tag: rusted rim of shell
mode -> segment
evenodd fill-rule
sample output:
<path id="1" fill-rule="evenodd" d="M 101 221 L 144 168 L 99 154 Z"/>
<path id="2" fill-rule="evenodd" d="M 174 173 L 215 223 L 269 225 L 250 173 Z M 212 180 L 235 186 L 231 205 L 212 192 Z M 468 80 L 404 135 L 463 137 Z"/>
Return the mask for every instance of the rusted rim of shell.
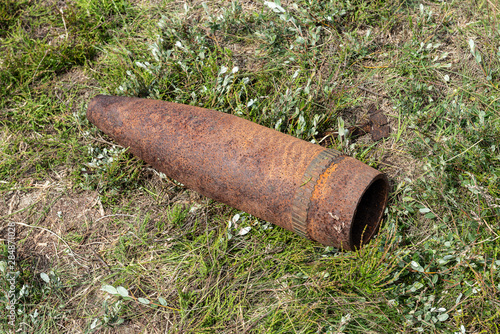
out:
<path id="1" fill-rule="evenodd" d="M 333 163 L 337 163 L 343 159 L 343 157 L 339 151 L 332 149 L 325 149 L 316 156 L 308 166 L 295 196 L 294 202 L 292 206 L 292 224 L 294 232 L 305 238 L 311 239 L 310 234 L 307 232 L 308 228 L 308 220 L 307 216 L 309 212 L 309 208 L 311 203 L 311 197 L 318 180 L 319 176 L 323 174 L 324 170 Z"/>
<path id="2" fill-rule="evenodd" d="M 367 244 L 378 231 L 387 202 L 389 190 L 389 183 L 387 178 L 384 174 L 380 174 L 375 177 L 365 189 L 356 206 L 356 209 L 353 216 L 350 234 L 350 241 L 353 249 L 359 249 L 362 245 Z"/>

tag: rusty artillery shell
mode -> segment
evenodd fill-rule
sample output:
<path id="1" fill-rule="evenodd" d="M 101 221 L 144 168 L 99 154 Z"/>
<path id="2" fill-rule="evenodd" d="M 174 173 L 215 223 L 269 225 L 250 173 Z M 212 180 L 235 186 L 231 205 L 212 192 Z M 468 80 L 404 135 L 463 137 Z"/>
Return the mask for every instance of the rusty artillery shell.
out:
<path id="1" fill-rule="evenodd" d="M 387 202 L 389 186 L 385 175 L 361 162 L 334 150 L 325 148 L 256 124 L 233 115 L 197 107 L 147 99 L 98 95 L 90 102 L 86 117 L 95 125 L 131 152 L 171 178 L 202 194 L 323 244 L 347 250 L 353 250 L 368 242 L 377 231 Z"/>

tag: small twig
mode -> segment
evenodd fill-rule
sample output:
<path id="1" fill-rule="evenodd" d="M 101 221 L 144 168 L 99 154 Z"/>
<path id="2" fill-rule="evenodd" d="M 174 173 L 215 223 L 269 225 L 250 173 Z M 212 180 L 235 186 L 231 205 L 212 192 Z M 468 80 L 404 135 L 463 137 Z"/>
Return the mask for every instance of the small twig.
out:
<path id="1" fill-rule="evenodd" d="M 364 68 L 372 69 L 383 68 L 390 68 L 392 67 L 388 65 L 376 66 L 367 66 L 363 65 Z"/>
<path id="2" fill-rule="evenodd" d="M 123 214 L 113 214 L 109 215 L 103 216 L 97 219 L 94 223 L 96 223 L 105 218 L 107 218 L 117 216 L 122 216 L 135 217 L 135 215 Z"/>
<path id="3" fill-rule="evenodd" d="M 370 90 L 362 86 L 358 86 L 358 88 L 362 90 L 377 96 L 385 98 L 388 98 L 388 96 L 384 94 L 380 94 Z"/>
<path id="4" fill-rule="evenodd" d="M 68 39 L 68 37 L 69 37 L 67 28 L 66 23 L 64 17 L 64 13 L 62 9 L 60 8 L 58 9 L 61 14 L 64 27 L 66 34 L 66 39 Z"/>
<path id="5" fill-rule="evenodd" d="M 85 265 L 78 261 L 78 260 L 76 257 L 78 256 L 72 249 L 67 242 L 58 235 L 50 230 L 46 228 L 38 226 L 34 226 L 27 224 L 19 222 L 16 222 L 16 224 L 23 226 L 25 226 L 31 228 L 37 228 L 46 231 L 55 236 L 65 244 L 65 245 L 69 250 L 71 252 L 70 255 L 73 256 L 77 263 L 84 267 L 88 268 L 89 267 Z M 85 260 L 82 256 L 81 258 L 84 260 Z"/>
<path id="6" fill-rule="evenodd" d="M 148 305 L 150 304 L 153 305 L 160 307 L 161 307 L 175 311 L 181 312 L 180 311 L 180 309 L 178 309 L 171 307 L 155 303 L 148 300 L 149 302 L 150 303 L 148 304 L 144 304 L 137 300 L 139 299 L 132 294 L 133 293 L 129 291 L 129 296 L 127 297 L 134 299 L 136 302 L 141 304 L 142 305 Z"/>
<path id="7" fill-rule="evenodd" d="M 42 63 L 47 55 L 49 51 L 48 48 L 45 52 L 44 56 L 42 58 L 37 66 L 36 71 L 35 69 L 34 74 L 32 78 L 32 85 L 35 81 L 35 80 L 38 70 L 40 67 Z"/>
<path id="8" fill-rule="evenodd" d="M 497 11 L 500 10 L 489 0 L 486 1 Z"/>
<path id="9" fill-rule="evenodd" d="M 482 139 L 480 139 L 480 140 L 462 152 L 449 159 L 444 162 L 447 163 L 461 156 L 466 153 L 471 149 L 476 146 L 484 140 Z"/>
<path id="10" fill-rule="evenodd" d="M 110 142 L 103 139 L 90 136 L 90 138 L 96 141 L 106 144 L 113 146 L 120 147 L 124 147 L 115 143 Z"/>
<path id="11" fill-rule="evenodd" d="M 319 144 L 320 144 L 326 139 L 331 136 L 339 134 L 336 132 L 332 132 L 330 133 L 329 133 L 322 138 L 318 143 Z"/>
<path id="12" fill-rule="evenodd" d="M 94 249 L 90 248 L 90 249 L 94 254 L 97 258 L 97 259 L 101 261 L 110 272 L 111 270 L 110 266 L 104 261 L 104 260 Z M 88 246 L 88 245 L 89 244 L 85 245 Z"/>

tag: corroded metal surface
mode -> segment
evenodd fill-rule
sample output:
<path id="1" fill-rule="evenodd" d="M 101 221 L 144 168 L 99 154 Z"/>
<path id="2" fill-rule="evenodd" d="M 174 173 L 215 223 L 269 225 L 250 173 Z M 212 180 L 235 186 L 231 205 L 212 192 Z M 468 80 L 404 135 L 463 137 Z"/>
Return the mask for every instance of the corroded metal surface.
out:
<path id="1" fill-rule="evenodd" d="M 299 186 L 295 195 L 294 202 L 292 206 L 292 223 L 294 232 L 301 236 L 310 238 L 311 233 L 308 230 L 307 221 L 309 209 L 311 205 L 311 200 L 317 186 L 317 182 L 319 178 L 323 173 L 332 163 L 340 161 L 343 158 L 338 151 L 329 149 L 327 149 L 320 152 L 309 164 L 302 178 L 303 183 Z"/>
<path id="2" fill-rule="evenodd" d="M 202 108 L 154 100 L 99 95 L 90 102 L 87 117 L 95 125 L 133 153 L 170 177 L 206 196 L 234 207 L 326 245 L 352 250 L 367 242 L 376 233 L 387 201 L 388 185 L 386 177 L 376 170 L 352 158 L 345 156 L 334 150 L 330 150 L 228 114 Z"/>

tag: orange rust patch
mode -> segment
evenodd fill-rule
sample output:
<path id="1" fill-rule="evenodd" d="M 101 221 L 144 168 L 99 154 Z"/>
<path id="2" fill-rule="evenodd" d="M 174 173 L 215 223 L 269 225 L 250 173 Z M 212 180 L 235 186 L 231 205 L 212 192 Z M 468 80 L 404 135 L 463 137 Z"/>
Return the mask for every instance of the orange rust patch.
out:
<path id="1" fill-rule="evenodd" d="M 335 172 L 339 165 L 334 163 L 326 169 L 319 177 L 317 183 L 315 187 L 312 195 L 311 200 L 319 200 L 321 197 L 322 191 L 321 191 L 328 181 L 331 175 Z"/>

